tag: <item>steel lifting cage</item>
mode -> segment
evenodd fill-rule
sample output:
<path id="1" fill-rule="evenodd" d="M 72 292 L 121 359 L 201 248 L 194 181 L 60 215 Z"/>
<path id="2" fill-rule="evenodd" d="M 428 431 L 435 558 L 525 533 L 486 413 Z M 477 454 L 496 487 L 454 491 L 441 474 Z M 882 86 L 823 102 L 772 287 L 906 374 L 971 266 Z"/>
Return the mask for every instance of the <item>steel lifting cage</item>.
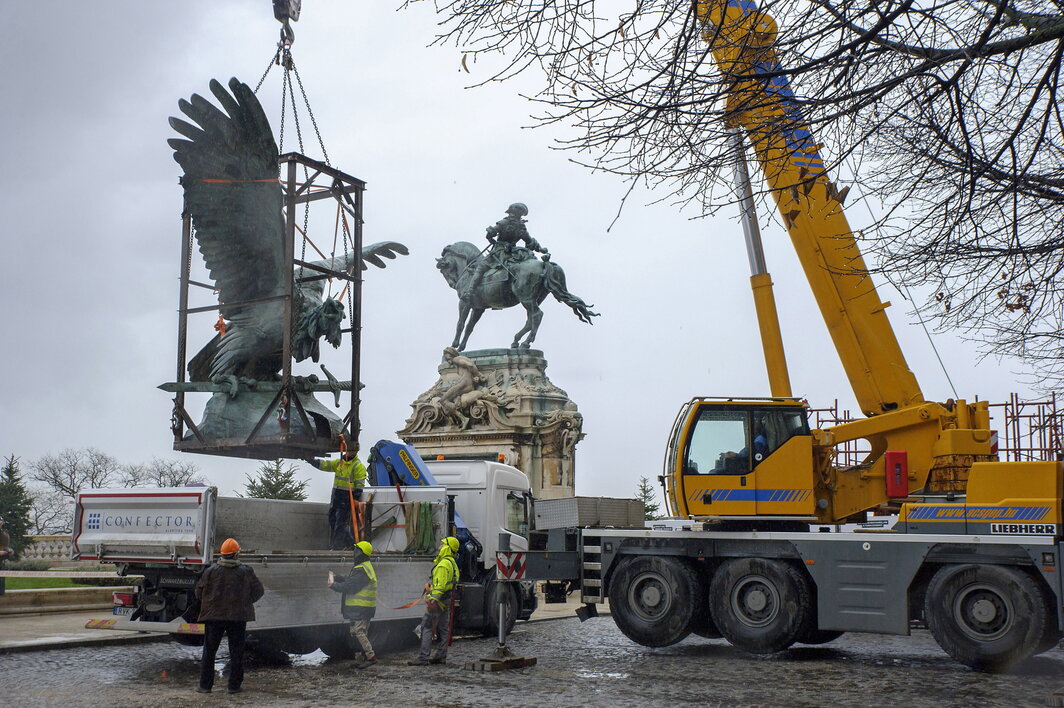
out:
<path id="1" fill-rule="evenodd" d="M 183 213 L 176 381 L 158 387 L 175 394 L 171 425 L 175 450 L 205 454 L 271 460 L 284 458 L 307 459 L 344 449 L 349 442 L 355 448 L 360 432 L 359 409 L 360 398 L 358 382 L 361 343 L 362 233 L 365 182 L 299 153 L 291 152 L 279 156 L 284 222 L 283 238 L 284 260 L 287 264 L 283 295 L 263 300 L 228 303 L 223 306 L 249 305 L 278 299 L 283 300 L 283 327 L 282 368 L 279 382 L 256 382 L 253 390 L 275 392 L 250 434 L 240 437 L 210 438 L 199 429 L 186 409 L 185 393 L 215 393 L 224 389 L 217 383 L 187 380 L 187 344 L 189 315 L 221 310 L 223 304 L 189 308 L 190 286 L 215 291 L 215 286 L 191 280 L 192 220 L 186 208 Z M 328 376 L 328 381 L 319 381 L 316 376 L 300 377 L 292 374 L 292 319 L 295 289 L 299 283 L 327 278 L 343 279 L 351 289 L 350 327 L 340 331 L 347 334 L 351 350 L 349 379 L 344 381 Z M 296 257 L 297 207 L 329 199 L 337 203 L 345 222 L 349 217 L 354 266 L 345 272 L 319 266 Z M 348 392 L 350 405 L 342 422 L 343 434 L 321 434 L 311 422 L 296 393 L 331 392 L 339 405 L 342 392 Z M 272 415 L 277 417 L 279 434 L 263 434 L 263 427 Z M 293 413 L 301 421 L 304 433 L 290 431 Z M 315 272 L 297 280 L 296 267 Z M 305 178 L 299 179 L 300 166 Z M 248 387 L 240 382 L 240 391 Z"/>

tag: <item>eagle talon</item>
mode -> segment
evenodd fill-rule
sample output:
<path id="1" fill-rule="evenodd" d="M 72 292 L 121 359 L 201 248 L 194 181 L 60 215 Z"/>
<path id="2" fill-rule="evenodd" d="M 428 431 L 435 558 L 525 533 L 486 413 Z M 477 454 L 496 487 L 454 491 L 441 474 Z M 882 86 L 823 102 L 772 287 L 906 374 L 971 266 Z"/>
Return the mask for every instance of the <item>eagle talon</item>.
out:
<path id="1" fill-rule="evenodd" d="M 231 398 L 235 398 L 239 391 L 239 382 L 237 377 L 233 374 L 215 376 L 212 380 L 212 382 L 222 387 L 221 392 L 225 393 Z"/>

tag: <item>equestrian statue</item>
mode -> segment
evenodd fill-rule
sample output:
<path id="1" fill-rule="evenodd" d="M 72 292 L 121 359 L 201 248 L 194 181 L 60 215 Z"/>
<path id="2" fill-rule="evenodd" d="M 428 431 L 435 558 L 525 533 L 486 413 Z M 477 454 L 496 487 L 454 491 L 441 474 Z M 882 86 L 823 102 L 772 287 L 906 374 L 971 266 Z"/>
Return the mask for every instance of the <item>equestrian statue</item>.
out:
<path id="1" fill-rule="evenodd" d="M 540 305 L 549 293 L 572 310 L 581 321 L 592 324 L 591 318 L 598 315 L 583 300 L 567 291 L 563 269 L 550 260 L 550 253 L 528 234 L 523 217 L 529 212 L 523 203 L 514 203 L 506 210 L 507 216 L 487 229 L 488 247 L 482 251 L 471 243 L 462 241 L 446 246 L 437 262 L 437 266 L 448 283 L 459 294 L 459 318 L 452 347 L 460 351 L 464 350 L 473 329 L 486 309 L 505 309 L 519 304 L 525 308 L 527 315 L 525 324 L 515 335 L 511 348 L 531 348 L 543 316 Z M 540 260 L 535 257 L 536 252 L 543 254 Z"/>

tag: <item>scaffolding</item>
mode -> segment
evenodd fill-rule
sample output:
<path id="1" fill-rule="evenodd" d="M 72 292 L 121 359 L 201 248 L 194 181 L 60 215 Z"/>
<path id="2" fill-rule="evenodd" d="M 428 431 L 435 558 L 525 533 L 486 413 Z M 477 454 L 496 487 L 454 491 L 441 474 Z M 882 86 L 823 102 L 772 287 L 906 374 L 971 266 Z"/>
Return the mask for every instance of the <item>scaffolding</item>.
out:
<path id="1" fill-rule="evenodd" d="M 1054 393 L 1044 400 L 1023 400 L 1013 392 L 1005 403 L 990 403 L 991 428 L 996 436 L 995 451 L 1000 461 L 1052 461 L 1064 459 L 1064 412 L 1059 407 Z M 840 409 L 836 398 L 832 407 L 810 408 L 810 426 L 817 429 L 837 425 L 857 420 L 848 409 Z M 836 466 L 844 468 L 858 466 L 870 452 L 870 447 L 864 439 L 841 443 L 836 449 Z"/>

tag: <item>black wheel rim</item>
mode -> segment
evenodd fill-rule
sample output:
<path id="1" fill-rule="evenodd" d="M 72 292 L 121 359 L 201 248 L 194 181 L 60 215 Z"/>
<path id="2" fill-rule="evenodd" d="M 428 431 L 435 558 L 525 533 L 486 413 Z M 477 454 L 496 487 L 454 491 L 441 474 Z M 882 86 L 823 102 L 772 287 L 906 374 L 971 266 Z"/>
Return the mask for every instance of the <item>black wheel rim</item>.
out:
<path id="1" fill-rule="evenodd" d="M 972 584 L 960 590 L 955 597 L 953 604 L 953 618 L 963 633 L 970 637 L 979 641 L 992 641 L 1005 635 L 1011 630 L 1014 623 L 1015 612 L 1011 600 L 996 588 L 987 584 Z"/>
<path id="2" fill-rule="evenodd" d="M 730 597 L 731 608 L 734 615 L 742 622 L 748 626 L 757 628 L 766 626 L 772 623 L 778 615 L 781 604 L 780 593 L 773 583 L 763 576 L 759 575 L 749 575 L 740 579 L 733 587 Z"/>

